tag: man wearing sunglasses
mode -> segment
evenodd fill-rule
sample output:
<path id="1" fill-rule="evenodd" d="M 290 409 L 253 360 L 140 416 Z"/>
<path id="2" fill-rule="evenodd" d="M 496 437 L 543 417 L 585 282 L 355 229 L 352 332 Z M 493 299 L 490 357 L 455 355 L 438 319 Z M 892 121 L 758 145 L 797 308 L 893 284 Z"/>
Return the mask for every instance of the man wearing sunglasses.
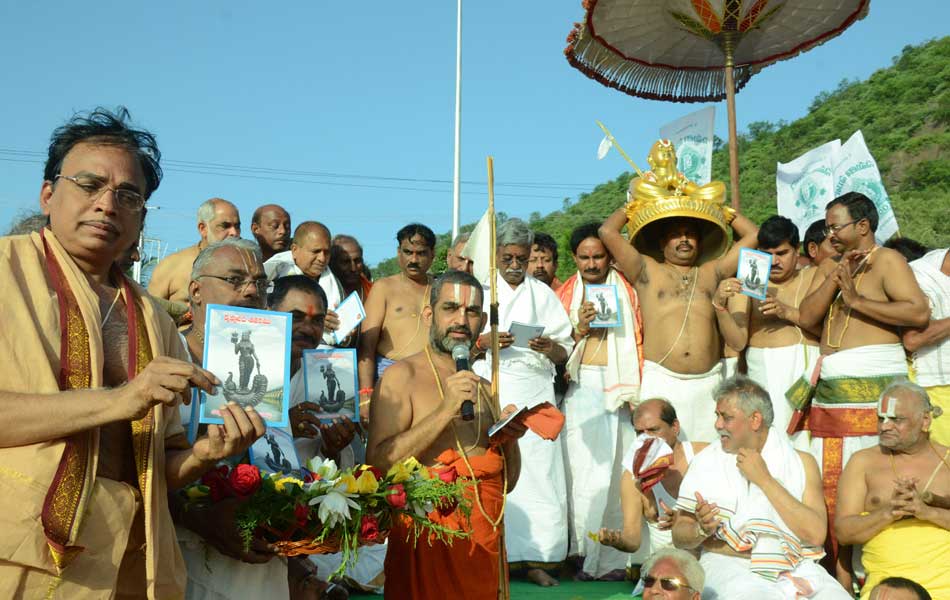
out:
<path id="1" fill-rule="evenodd" d="M 683 550 L 669 547 L 657 551 L 646 560 L 641 569 L 642 575 L 638 589 L 642 591 L 643 600 L 701 600 L 705 577 L 702 567 L 693 555 Z"/>
<path id="2" fill-rule="evenodd" d="M 167 502 L 167 493 L 195 480 L 226 456 L 244 452 L 264 429 L 258 415 L 239 409 L 190 446 L 183 433 L 177 407 L 193 386 L 209 391 L 221 383 L 215 376 L 188 361 L 173 322 L 146 293 L 115 268 L 115 262 L 137 239 L 144 219 L 145 201 L 160 184 L 159 152 L 152 134 L 129 127 L 126 109 L 114 113 L 99 109 L 87 115 L 78 115 L 52 135 L 38 204 L 50 221 L 40 232 L 0 239 L 0 355 L 4 356 L 0 388 L 0 490 L 0 597 L 100 598 L 106 596 L 168 598 L 183 597 L 185 574 Z"/>
<path id="3" fill-rule="evenodd" d="M 806 296 L 799 306 L 799 322 L 803 329 L 821 328 L 818 386 L 811 387 L 814 373 L 790 387 L 787 397 L 796 409 L 788 431 L 810 431 L 812 453 L 821 464 L 829 522 L 833 522 L 838 478 L 849 459 L 858 450 L 877 445 L 877 399 L 885 387 L 898 377 L 906 378 L 908 374 L 905 352 L 901 342 L 900 328 L 919 328 L 927 325 L 930 317 L 930 306 L 905 258 L 897 251 L 876 245 L 875 236 L 879 218 L 874 203 L 860 192 L 849 192 L 830 201 L 826 208 L 826 233 L 839 256 L 827 259 L 820 264 Z M 836 575 L 846 587 L 851 584 L 849 548 L 839 553 L 833 530 L 826 545 L 829 563 L 835 564 Z"/>

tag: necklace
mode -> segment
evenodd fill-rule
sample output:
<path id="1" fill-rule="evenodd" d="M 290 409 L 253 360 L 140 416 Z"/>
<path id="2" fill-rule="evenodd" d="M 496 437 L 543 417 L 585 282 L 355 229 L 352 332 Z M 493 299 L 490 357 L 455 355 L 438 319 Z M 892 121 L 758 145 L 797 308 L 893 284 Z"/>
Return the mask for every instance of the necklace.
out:
<path id="1" fill-rule="evenodd" d="M 403 358 L 403 354 L 410 348 L 415 341 L 420 331 L 422 324 L 421 313 L 426 304 L 431 286 L 431 282 L 428 282 L 424 290 L 418 312 L 409 315 L 417 320 L 416 328 L 413 334 L 404 345 L 392 353 L 389 357 L 395 360 L 399 360 Z M 399 273 L 406 282 L 411 281 L 404 273 Z"/>
<path id="2" fill-rule="evenodd" d="M 680 330 L 674 341 L 664 356 L 658 363 L 660 366 L 667 359 L 684 333 L 690 312 L 694 296 L 696 284 L 698 280 L 698 275 L 692 278 L 692 280 L 687 307 L 683 322 Z M 698 271 L 698 267 L 693 267 L 690 272 L 690 274 Z M 684 275 L 684 281 L 687 281 L 687 276 Z"/>
<path id="3" fill-rule="evenodd" d="M 117 288 L 116 293 L 112 301 L 112 302 L 107 311 L 104 318 L 102 320 L 102 326 L 104 327 L 106 323 L 109 319 L 118 300 L 121 292 L 121 288 Z"/>
<path id="4" fill-rule="evenodd" d="M 499 447 L 503 462 L 503 485 L 502 506 L 497 518 L 490 517 L 482 504 L 478 487 L 478 480 L 474 476 L 474 471 L 467 457 L 467 451 L 476 448 L 480 440 L 482 427 L 481 422 L 482 414 L 480 410 L 482 393 L 482 387 L 480 383 L 477 389 L 476 408 L 479 416 L 477 428 L 478 436 L 475 443 L 466 450 L 460 442 L 454 420 L 451 424 L 457 447 L 465 465 L 470 474 L 477 506 L 480 512 L 487 522 L 492 525 L 493 531 L 497 530 L 503 519 L 506 505 L 508 485 L 507 464 L 503 448 Z M 434 364 L 428 345 L 425 345 L 425 353 L 436 382 L 440 398 L 444 401 L 444 392 L 440 376 Z M 491 403 L 487 403 L 493 419 L 497 418 L 492 407 Z"/>
<path id="5" fill-rule="evenodd" d="M 188 330 L 185 335 L 192 335 L 201 343 L 205 342 L 204 341 L 203 331 L 192 326 Z"/>
<path id="6" fill-rule="evenodd" d="M 836 343 L 831 341 L 832 326 L 834 318 L 835 306 L 841 298 L 840 288 L 829 307 L 827 320 L 828 328 L 828 336 L 827 345 L 831 348 L 840 348 L 844 336 L 849 326 L 852 310 L 850 306 L 846 307 L 845 321 L 841 332 Z M 878 247 L 875 245 L 856 267 L 855 272 L 861 271 L 855 282 L 855 291 L 857 291 L 863 278 L 867 271 L 871 257 Z"/>

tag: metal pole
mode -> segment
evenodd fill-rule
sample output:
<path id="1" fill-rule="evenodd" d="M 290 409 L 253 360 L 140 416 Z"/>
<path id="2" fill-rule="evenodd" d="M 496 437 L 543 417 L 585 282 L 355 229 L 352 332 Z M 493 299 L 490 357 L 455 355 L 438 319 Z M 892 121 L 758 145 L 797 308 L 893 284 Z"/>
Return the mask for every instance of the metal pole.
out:
<path id="1" fill-rule="evenodd" d="M 462 42 L 462 0 L 458 0 L 457 7 L 457 38 L 455 100 L 455 132 L 453 194 L 453 216 L 452 235 L 453 239 L 459 234 L 460 220 L 460 133 L 461 111 L 461 64 Z"/>

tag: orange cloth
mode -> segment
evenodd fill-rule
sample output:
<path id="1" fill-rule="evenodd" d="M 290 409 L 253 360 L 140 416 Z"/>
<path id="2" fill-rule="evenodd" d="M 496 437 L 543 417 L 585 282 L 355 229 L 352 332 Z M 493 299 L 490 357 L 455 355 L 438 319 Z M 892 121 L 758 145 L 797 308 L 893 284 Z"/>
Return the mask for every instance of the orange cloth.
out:
<path id="1" fill-rule="evenodd" d="M 371 290 L 373 283 L 362 274 L 360 276 L 360 283 L 362 292 L 362 296 L 363 302 L 367 298 Z"/>
<path id="2" fill-rule="evenodd" d="M 394 524 L 385 561 L 385 598 L 391 600 L 441 600 L 448 597 L 465 600 L 497 600 L 499 588 L 501 527 L 494 529 L 479 509 L 474 497 L 474 488 L 470 486 L 468 494 L 473 503 L 470 521 L 456 511 L 444 518 L 434 511 L 428 517 L 444 525 L 471 532 L 470 539 L 455 540 L 451 546 L 433 538 L 430 544 L 421 537 L 413 546 L 410 533 L 403 522 Z M 462 478 L 475 476 L 481 505 L 490 518 L 497 518 L 503 507 L 503 457 L 495 450 L 490 450 L 487 454 L 468 458 L 474 475 L 456 451 L 449 449 L 438 456 L 438 462 L 447 467 L 454 467 Z"/>
<path id="3" fill-rule="evenodd" d="M 565 425 L 565 416 L 549 402 L 544 402 L 528 410 L 514 420 L 525 425 L 532 431 L 543 439 L 550 441 L 556 440 Z M 505 434 L 498 433 L 492 437 L 492 446 L 499 446 L 512 440 Z"/>

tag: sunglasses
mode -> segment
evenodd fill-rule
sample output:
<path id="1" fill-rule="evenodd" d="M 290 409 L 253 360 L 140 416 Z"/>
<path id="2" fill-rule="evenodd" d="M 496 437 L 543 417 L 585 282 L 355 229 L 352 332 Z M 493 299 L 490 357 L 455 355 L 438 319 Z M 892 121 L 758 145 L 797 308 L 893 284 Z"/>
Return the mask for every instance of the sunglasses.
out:
<path id="1" fill-rule="evenodd" d="M 662 589 L 666 591 L 677 591 L 682 588 L 691 589 L 694 589 L 678 578 L 658 578 L 651 576 L 647 576 L 642 578 L 644 589 L 651 589 L 658 581 Z"/>

